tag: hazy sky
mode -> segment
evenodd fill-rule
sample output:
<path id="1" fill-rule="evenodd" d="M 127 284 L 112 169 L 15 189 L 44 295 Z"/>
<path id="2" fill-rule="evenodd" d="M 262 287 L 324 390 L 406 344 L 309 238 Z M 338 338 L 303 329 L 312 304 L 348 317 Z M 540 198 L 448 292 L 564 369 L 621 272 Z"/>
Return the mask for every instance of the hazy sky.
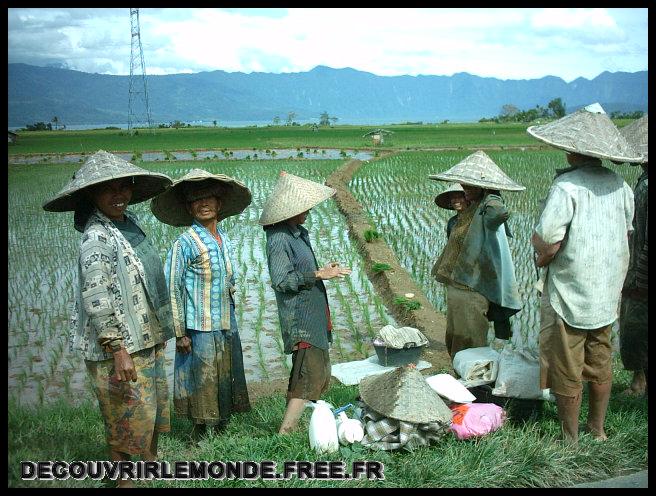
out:
<path id="1" fill-rule="evenodd" d="M 167 9 L 143 8 L 139 10 L 142 41 L 147 74 L 185 73 L 218 70 L 233 72 L 302 72 L 321 65 L 337 68 L 349 67 L 383 76 L 404 75 L 451 75 L 458 72 L 503 79 L 531 79 L 553 74 L 568 82 L 578 77 L 591 79 L 604 72 L 648 70 L 648 9 L 575 8 L 569 9 L 336 9 L 314 8 L 267 9 L 258 8 L 204 9 Z M 8 12 L 8 61 L 40 65 L 62 64 L 71 69 L 117 75 L 130 74 L 130 9 L 10 8 Z"/>

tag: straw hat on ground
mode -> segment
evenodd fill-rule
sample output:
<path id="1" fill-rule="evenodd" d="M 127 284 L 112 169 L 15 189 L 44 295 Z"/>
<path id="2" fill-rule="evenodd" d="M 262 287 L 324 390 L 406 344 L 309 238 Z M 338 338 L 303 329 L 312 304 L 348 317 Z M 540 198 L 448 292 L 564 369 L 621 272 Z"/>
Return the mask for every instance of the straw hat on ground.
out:
<path id="1" fill-rule="evenodd" d="M 526 188 L 515 182 L 506 175 L 492 160 L 487 154 L 480 150 L 470 155 L 447 171 L 437 174 L 429 175 L 430 179 L 443 181 L 454 182 L 475 187 L 494 190 L 515 191 L 522 191 Z"/>
<path id="2" fill-rule="evenodd" d="M 648 115 L 646 115 L 641 118 L 634 121 L 630 124 L 621 128 L 620 127 L 620 132 L 634 149 L 644 157 L 642 163 L 648 162 Z"/>
<path id="3" fill-rule="evenodd" d="M 454 194 L 458 193 L 464 195 L 464 190 L 459 183 L 454 183 L 451 185 L 441 193 L 436 196 L 434 200 L 437 206 L 446 209 L 455 210 L 451 205 L 451 198 Z"/>
<path id="4" fill-rule="evenodd" d="M 616 162 L 640 162 L 643 158 L 627 141 L 603 110 L 599 104 L 593 104 L 550 123 L 538 126 L 532 126 L 527 129 L 527 133 L 537 139 L 555 147 L 566 151 L 601 159 L 606 159 Z"/>
<path id="5" fill-rule="evenodd" d="M 453 414 L 441 398 L 430 386 L 419 371 L 413 366 L 403 366 L 385 373 L 364 377 L 359 384 L 359 390 L 362 401 L 368 406 L 385 417 L 413 423 L 422 423 L 439 422 L 450 423 Z"/>
<path id="6" fill-rule="evenodd" d="M 163 191 L 171 184 L 171 180 L 168 176 L 143 169 L 117 156 L 100 149 L 88 159 L 73 176 L 68 184 L 53 198 L 43 203 L 43 209 L 47 211 L 59 212 L 72 211 L 76 210 L 81 200 L 86 202 L 83 191 L 91 186 L 112 180 L 130 177 L 133 178 L 133 191 L 130 204 L 140 203 L 153 197 Z"/>
<path id="7" fill-rule="evenodd" d="M 195 218 L 187 211 L 187 203 L 208 196 L 217 196 L 221 202 L 218 221 L 240 213 L 250 204 L 252 199 L 250 191 L 244 184 L 233 178 L 223 174 L 214 174 L 202 169 L 192 169 L 185 175 L 173 182 L 172 186 L 151 201 L 151 211 L 162 222 L 174 226 L 190 226 Z"/>
<path id="8" fill-rule="evenodd" d="M 336 193 L 335 189 L 320 184 L 310 180 L 306 179 L 281 171 L 280 175 L 272 193 L 266 200 L 259 221 L 260 225 L 271 225 L 289 219 L 309 210 L 320 203 L 330 198 Z"/>

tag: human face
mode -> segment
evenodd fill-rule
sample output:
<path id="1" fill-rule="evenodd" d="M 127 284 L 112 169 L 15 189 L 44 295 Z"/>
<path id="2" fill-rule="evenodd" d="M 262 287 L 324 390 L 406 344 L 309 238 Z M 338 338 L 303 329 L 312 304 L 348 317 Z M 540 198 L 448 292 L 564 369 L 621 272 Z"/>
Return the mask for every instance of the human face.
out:
<path id="1" fill-rule="evenodd" d="M 124 213 L 133 195 L 133 186 L 131 178 L 122 178 L 101 183 L 94 187 L 90 188 L 89 195 L 95 206 L 105 215 L 112 220 L 122 221 L 124 218 Z"/>
<path id="2" fill-rule="evenodd" d="M 483 189 L 476 187 L 462 184 L 465 196 L 466 201 L 470 202 L 477 200 L 481 197 Z"/>
<path id="3" fill-rule="evenodd" d="M 187 203 L 187 207 L 190 214 L 199 222 L 203 224 L 218 220 L 221 204 L 217 197 L 213 196 L 209 196 L 204 198 L 203 198 Z"/>
<path id="4" fill-rule="evenodd" d="M 467 204 L 464 193 L 460 193 L 456 192 L 451 194 L 450 199 L 450 205 L 454 210 L 459 211 L 463 210 Z"/>
<path id="5" fill-rule="evenodd" d="M 302 225 L 306 220 L 309 213 L 309 210 L 308 210 L 294 217 L 290 218 L 288 222 L 293 225 Z"/>

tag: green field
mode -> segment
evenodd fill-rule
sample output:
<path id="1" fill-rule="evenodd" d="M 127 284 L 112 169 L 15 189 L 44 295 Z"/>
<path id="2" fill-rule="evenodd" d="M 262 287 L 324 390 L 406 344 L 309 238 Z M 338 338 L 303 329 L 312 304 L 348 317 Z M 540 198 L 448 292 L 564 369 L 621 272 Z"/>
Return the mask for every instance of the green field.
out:
<path id="1" fill-rule="evenodd" d="M 140 130 L 138 135 L 129 135 L 126 130 L 50 131 L 20 132 L 17 143 L 8 147 L 9 155 L 40 153 L 92 153 L 100 149 L 117 152 L 131 152 L 202 149 L 248 149 L 320 147 L 327 148 L 372 148 L 371 139 L 361 137 L 376 127 L 358 126 L 343 126 L 320 128 L 317 132 L 306 126 L 271 126 L 246 128 L 221 128 L 195 127 L 191 128 Z M 507 146 L 537 146 L 538 142 L 527 135 L 525 125 L 484 123 L 480 124 L 396 125 L 383 127 L 394 132 L 379 149 L 393 149 L 446 147 Z"/>
<path id="2" fill-rule="evenodd" d="M 89 390 L 80 358 L 67 350 L 67 333 L 79 235 L 72 227 L 72 213 L 45 213 L 40 205 L 65 185 L 79 164 L 8 165 L 8 261 L 9 483 L 13 486 L 104 486 L 100 483 L 67 481 L 59 483 L 19 481 L 17 470 L 19 460 L 98 460 L 106 456 L 100 417 Z M 446 170 L 480 146 L 490 147 L 487 153 L 509 176 L 527 187 L 527 192 L 503 194 L 512 214 L 509 224 L 514 237 L 510 243 L 526 306 L 514 320 L 523 344 L 534 348 L 538 313 L 531 285 L 535 278 L 528 239 L 536 218 L 538 201 L 544 197 L 556 168 L 565 167 L 564 153 L 550 148 L 534 149 L 523 125 L 444 125 L 434 126 L 385 126 L 396 133 L 381 149 L 399 153 L 363 164 L 349 186 L 404 266 L 438 309 L 444 310 L 439 285 L 429 277 L 430 269 L 445 242 L 445 223 L 450 213 L 434 206 L 433 197 L 442 190 L 442 184 L 428 179 L 428 174 Z M 269 486 L 432 487 L 556 487 L 639 469 L 647 466 L 648 411 L 646 399 L 624 398 L 618 393 L 629 385 L 630 375 L 615 360 L 613 391 L 607 421 L 609 441 L 601 444 L 583 436 L 578 450 L 564 446 L 557 440 L 559 428 L 554 404 L 546 404 L 544 417 L 522 424 L 508 424 L 495 434 L 476 441 L 460 442 L 451 437 L 428 449 L 389 454 L 358 448 L 320 459 L 375 460 L 385 462 L 385 482 L 275 482 Z M 250 381 L 286 377 L 288 364 L 281 350 L 275 299 L 269 284 L 263 247 L 265 235 L 257 222 L 262 205 L 281 169 L 322 183 L 345 160 L 217 160 L 137 162 L 139 166 L 178 178 L 195 166 L 242 179 L 253 192 L 253 204 L 240 215 L 223 222 L 236 248 L 239 268 L 237 314 Z M 321 147 L 336 149 L 370 147 L 363 135 L 369 127 L 340 126 L 316 131 L 299 127 L 229 129 L 213 128 L 166 129 L 131 137 L 118 131 L 23 132 L 8 154 L 92 153 L 101 148 L 110 151 L 292 148 Z M 327 285 L 336 331 L 331 355 L 334 363 L 369 356 L 372 333 L 392 320 L 366 276 L 361 257 L 351 242 L 346 223 L 332 200 L 312 210 L 308 224 L 319 262 L 334 258 L 355 269 L 350 279 Z M 252 413 L 233 418 L 226 434 L 194 446 L 187 440 L 188 421 L 173 417 L 173 433 L 162 437 L 162 459 L 219 460 L 318 460 L 308 447 L 306 430 L 285 438 L 274 433 L 285 407 L 282 394 L 258 400 Z M 158 223 L 146 202 L 133 207 L 162 257 L 180 230 Z M 357 388 L 335 385 L 327 396 L 336 406 L 355 400 Z M 172 482 L 181 487 L 267 485 L 259 482 Z M 606 165 L 622 174 L 633 187 L 639 167 Z M 445 146 L 456 150 L 424 151 Z M 143 484 L 165 488 L 166 482 Z M 301 426 L 307 428 L 307 414 Z"/>

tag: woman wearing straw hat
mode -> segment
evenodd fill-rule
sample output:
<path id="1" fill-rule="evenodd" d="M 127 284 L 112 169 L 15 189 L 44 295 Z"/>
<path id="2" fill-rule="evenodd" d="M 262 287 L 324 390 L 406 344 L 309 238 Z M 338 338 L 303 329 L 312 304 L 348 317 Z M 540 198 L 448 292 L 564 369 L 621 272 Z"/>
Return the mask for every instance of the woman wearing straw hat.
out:
<path id="1" fill-rule="evenodd" d="M 78 282 L 70 336 L 72 351 L 81 351 L 104 419 L 106 436 L 112 460 L 129 460 L 131 455 L 140 455 L 148 461 L 157 458 L 158 433 L 170 431 L 168 387 L 164 366 L 164 350 L 166 341 L 173 337 L 170 306 L 161 260 L 138 223 L 136 216 L 127 210 L 128 205 L 144 201 L 163 191 L 172 182 L 167 176 L 142 169 L 112 154 L 100 150 L 89 158 L 75 174 L 69 184 L 42 207 L 49 212 L 74 211 L 74 227 L 82 233 L 78 263 Z M 131 486 L 131 480 L 120 480 L 118 486 Z"/>
<path id="2" fill-rule="evenodd" d="M 630 240 L 630 262 L 623 288 L 620 315 L 620 353 L 625 370 L 634 371 L 631 385 L 624 393 L 633 396 L 641 396 L 647 392 L 648 349 L 648 331 L 647 327 L 648 317 L 648 244 L 647 235 L 648 213 L 648 115 L 645 116 L 620 129 L 621 134 L 634 146 L 635 150 L 643 155 L 642 172 L 634 189 L 634 207 L 635 213 L 633 223 L 634 231 Z"/>
<path id="3" fill-rule="evenodd" d="M 167 255 L 165 272 L 169 286 L 176 340 L 176 354 L 174 370 L 174 405 L 176 414 L 190 418 L 194 423 L 194 437 L 199 438 L 210 427 L 220 430 L 224 428 L 232 412 L 244 412 L 250 410 L 250 406 L 244 371 L 241 343 L 235 315 L 233 298 L 236 266 L 229 237 L 219 224 L 225 218 L 241 213 L 251 203 L 251 193 L 244 184 L 224 174 L 213 174 L 201 169 L 193 169 L 151 202 L 151 209 L 159 220 L 169 225 L 190 227 L 176 239 Z"/>
<path id="4" fill-rule="evenodd" d="M 526 132 L 537 139 L 567 152 L 567 160 L 571 167 L 557 172 L 532 238 L 538 266 L 548 266 L 542 276 L 541 317 L 539 342 L 541 371 L 540 388 L 549 388 L 555 396 L 564 438 L 574 444 L 578 443 L 580 407 L 584 380 L 588 382 L 589 408 L 585 429 L 599 440 L 606 440 L 604 422 L 612 385 L 611 340 L 611 324 L 616 320 L 623 282 L 629 265 L 628 234 L 632 231 L 633 207 L 633 193 L 622 177 L 602 165 L 602 159 L 618 162 L 640 163 L 643 157 L 633 149 L 598 104 L 594 104 L 545 125 L 529 127 Z"/>
<path id="5" fill-rule="evenodd" d="M 525 188 L 513 181 L 482 151 L 477 151 L 443 173 L 428 176 L 432 179 L 460 183 L 465 193 L 465 200 L 471 203 L 461 212 L 442 253 L 431 271 L 438 281 L 446 284 L 447 313 L 446 346 L 451 358 L 462 349 L 486 346 L 489 321 L 494 321 L 496 338 L 509 339 L 511 335 L 509 318 L 521 309 L 521 304 L 507 237 L 511 235 L 506 224 L 509 214 L 500 195 L 500 191 L 521 191 Z"/>
<path id="6" fill-rule="evenodd" d="M 458 183 L 454 183 L 435 197 L 435 202 L 438 207 L 450 210 L 455 210 L 457 213 L 448 219 L 446 227 L 447 238 L 449 237 L 460 213 L 470 204 L 465 198 L 464 188 Z"/>
<path id="7" fill-rule="evenodd" d="M 310 209 L 333 196 L 336 190 L 282 171 L 272 194 L 266 201 L 259 221 L 266 233 L 267 242 L 266 246 L 268 266 L 272 284 L 276 296 L 285 354 L 292 354 L 292 367 L 288 387 L 286 411 L 279 431 L 282 435 L 296 428 L 307 400 L 317 401 L 328 388 L 331 374 L 329 352 L 329 344 L 332 340 L 331 331 L 332 327 L 326 291 L 323 281 L 350 274 L 350 269 L 342 267 L 334 261 L 319 269 L 310 241 L 307 229 L 302 226 Z"/>

